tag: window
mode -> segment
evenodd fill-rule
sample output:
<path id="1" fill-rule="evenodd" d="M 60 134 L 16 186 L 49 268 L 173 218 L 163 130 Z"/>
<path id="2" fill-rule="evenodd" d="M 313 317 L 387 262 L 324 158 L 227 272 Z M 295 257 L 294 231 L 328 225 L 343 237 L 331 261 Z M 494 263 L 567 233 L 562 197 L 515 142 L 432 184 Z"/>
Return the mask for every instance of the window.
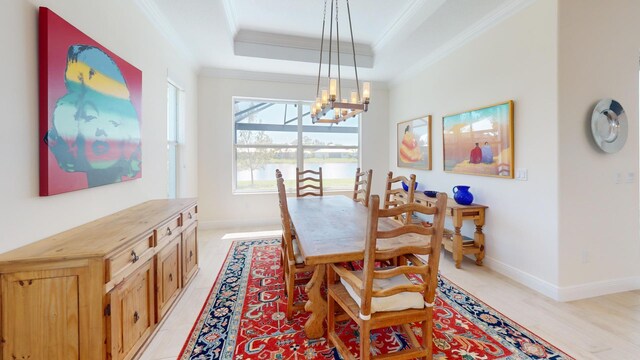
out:
<path id="1" fill-rule="evenodd" d="M 167 181 L 167 198 L 176 198 L 177 194 L 178 162 L 178 140 L 179 126 L 181 115 L 181 90 L 169 81 L 168 85 L 167 96 Z"/>
<path id="2" fill-rule="evenodd" d="M 323 168 L 323 184 L 325 190 L 347 190 L 352 188 L 355 171 L 359 163 L 359 116 L 339 124 L 312 124 L 310 113 L 310 103 L 299 101 L 278 101 L 254 99 L 234 98 L 233 104 L 234 124 L 234 156 L 235 192 L 272 192 L 276 190 L 275 169 L 279 167 L 289 189 L 296 187 L 294 182 L 296 168 L 317 170 L 319 166 Z"/>

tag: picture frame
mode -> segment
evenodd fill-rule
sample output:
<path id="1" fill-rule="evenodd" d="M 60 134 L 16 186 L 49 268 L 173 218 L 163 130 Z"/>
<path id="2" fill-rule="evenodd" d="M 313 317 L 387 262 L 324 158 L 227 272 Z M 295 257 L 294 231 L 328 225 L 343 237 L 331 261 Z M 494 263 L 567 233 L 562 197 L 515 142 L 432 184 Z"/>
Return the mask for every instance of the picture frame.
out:
<path id="1" fill-rule="evenodd" d="M 40 196 L 47 196 L 138 179 L 142 177 L 141 111 L 142 107 L 142 72 L 137 68 L 103 46 L 46 7 L 39 7 L 39 120 Z"/>
<path id="2" fill-rule="evenodd" d="M 514 171 L 514 102 L 511 100 L 504 102 L 463 112 L 443 116 L 443 166 L 445 172 L 513 179 Z"/>
<path id="3" fill-rule="evenodd" d="M 430 114 L 414 119 L 397 123 L 397 144 L 396 148 L 397 158 L 397 166 L 422 170 L 432 170 L 432 137 L 431 133 L 432 123 L 432 118 Z"/>

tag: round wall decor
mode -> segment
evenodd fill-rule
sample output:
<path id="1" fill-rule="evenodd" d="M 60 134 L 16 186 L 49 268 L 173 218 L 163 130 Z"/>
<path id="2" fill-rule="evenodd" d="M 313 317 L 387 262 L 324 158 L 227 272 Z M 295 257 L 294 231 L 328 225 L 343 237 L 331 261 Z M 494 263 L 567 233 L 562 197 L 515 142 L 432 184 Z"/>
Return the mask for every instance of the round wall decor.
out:
<path id="1" fill-rule="evenodd" d="M 614 153 L 619 151 L 624 145 L 626 141 L 628 133 L 628 124 L 626 114 L 620 103 L 612 99 L 603 99 L 597 103 L 593 111 L 591 121 L 591 126 L 592 134 L 597 145 L 604 151 L 608 153 Z"/>

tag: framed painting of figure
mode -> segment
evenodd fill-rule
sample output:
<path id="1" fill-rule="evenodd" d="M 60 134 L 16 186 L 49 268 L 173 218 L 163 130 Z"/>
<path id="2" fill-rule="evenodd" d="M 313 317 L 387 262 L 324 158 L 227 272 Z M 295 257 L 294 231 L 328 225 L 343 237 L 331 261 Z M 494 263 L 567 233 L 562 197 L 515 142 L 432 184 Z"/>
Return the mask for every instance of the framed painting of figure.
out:
<path id="1" fill-rule="evenodd" d="M 514 170 L 514 138 L 513 134 L 514 110 L 514 104 L 512 100 L 502 103 L 459 113 L 443 116 L 443 145 L 444 167 L 445 172 L 498 177 L 503 178 L 513 178 Z"/>
<path id="2" fill-rule="evenodd" d="M 39 103 L 40 196 L 46 196 L 141 178 L 141 136 L 140 132 L 142 72 L 102 46 L 47 8 L 41 6 L 39 13 Z"/>
<path id="3" fill-rule="evenodd" d="M 432 146 L 431 141 L 431 115 L 427 115 L 416 119 L 397 123 L 397 166 L 425 170 L 431 170 L 431 150 Z"/>

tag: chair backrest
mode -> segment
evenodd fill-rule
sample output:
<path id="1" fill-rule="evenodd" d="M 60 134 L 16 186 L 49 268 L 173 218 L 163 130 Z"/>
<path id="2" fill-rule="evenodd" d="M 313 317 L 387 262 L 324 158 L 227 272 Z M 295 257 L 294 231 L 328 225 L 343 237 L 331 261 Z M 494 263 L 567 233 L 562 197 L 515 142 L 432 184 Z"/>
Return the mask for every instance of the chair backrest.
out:
<path id="1" fill-rule="evenodd" d="M 295 264 L 295 260 L 292 239 L 291 221 L 289 215 L 287 202 L 286 191 L 283 178 L 281 173 L 276 169 L 276 177 L 278 192 L 279 204 L 281 217 L 283 238 L 286 248 L 287 260 L 289 264 Z"/>
<path id="2" fill-rule="evenodd" d="M 371 185 L 373 170 L 371 169 L 365 172 L 361 172 L 361 168 L 357 168 L 356 172 L 354 188 L 353 195 L 353 200 L 362 203 L 366 207 L 368 206 L 371 188 Z"/>
<path id="3" fill-rule="evenodd" d="M 323 189 L 322 170 L 321 166 L 318 171 L 310 170 L 306 170 L 302 171 L 298 168 L 296 168 L 296 193 L 297 197 L 312 196 L 323 196 Z"/>
<path id="4" fill-rule="evenodd" d="M 395 207 L 399 205 L 413 203 L 415 190 L 416 178 L 416 174 L 411 174 L 409 180 L 404 176 L 393 177 L 393 172 L 389 171 L 386 182 L 385 194 L 383 208 L 387 209 Z M 407 214 L 403 221 L 406 225 L 411 222 L 411 214 Z M 406 184 L 409 188 L 406 192 L 402 186 L 402 183 Z M 402 217 L 397 217 L 398 221 L 402 219 Z"/>
<path id="5" fill-rule="evenodd" d="M 371 297 L 385 297 L 404 292 L 422 292 L 424 300 L 427 305 L 433 304 L 437 285 L 437 276 L 447 200 L 447 194 L 438 192 L 435 206 L 429 207 L 414 203 L 399 205 L 390 209 L 379 209 L 379 196 L 371 195 L 366 233 L 366 240 L 363 269 L 363 285 L 360 296 L 361 300 L 361 314 L 366 316 L 371 314 Z M 392 217 L 408 212 L 417 212 L 428 215 L 433 215 L 433 225 L 429 227 L 411 224 L 384 231 L 378 229 L 379 219 Z M 373 290 L 373 279 L 386 279 L 400 274 L 420 276 L 421 283 L 411 285 L 401 285 L 381 290 Z M 376 268 L 376 261 L 392 259 L 401 255 L 410 260 L 410 264 L 384 268 Z M 416 254 L 429 256 L 426 261 L 416 256 Z"/>

